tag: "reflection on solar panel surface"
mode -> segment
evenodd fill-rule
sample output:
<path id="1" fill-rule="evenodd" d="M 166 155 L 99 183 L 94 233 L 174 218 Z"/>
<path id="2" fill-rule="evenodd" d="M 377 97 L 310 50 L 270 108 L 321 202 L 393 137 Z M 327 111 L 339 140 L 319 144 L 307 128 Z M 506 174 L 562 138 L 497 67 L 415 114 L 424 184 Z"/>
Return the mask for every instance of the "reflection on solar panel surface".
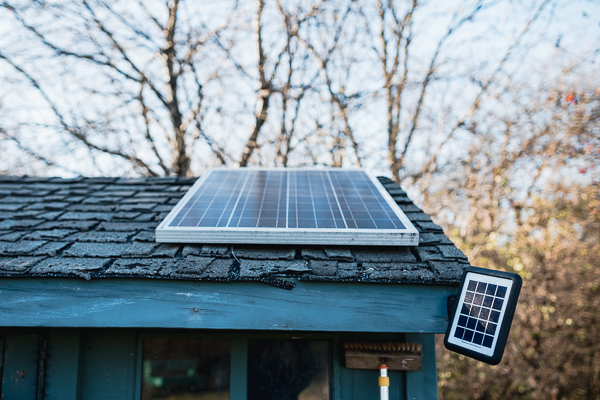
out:
<path id="1" fill-rule="evenodd" d="M 278 237 L 290 236 L 283 243 L 293 243 L 292 233 L 296 235 L 296 243 L 306 243 L 307 235 L 297 236 L 301 232 L 327 231 L 352 233 L 351 237 L 359 240 L 366 232 L 376 232 L 380 241 L 387 238 L 381 233 L 388 233 L 388 239 L 396 238 L 390 245 L 407 244 L 418 245 L 418 233 L 378 181 L 361 170 L 339 170 L 332 169 L 318 170 L 296 169 L 213 169 L 194 186 L 157 229 L 157 239 L 166 239 L 164 232 L 190 229 L 197 233 L 206 231 L 209 227 L 216 231 L 241 232 L 245 229 L 253 232 L 286 233 Z M 338 239 L 349 245 L 347 235 Z M 236 240 L 236 235 L 229 235 L 229 240 Z M 322 239 L 313 243 L 323 244 Z"/>
<path id="2" fill-rule="evenodd" d="M 507 287 L 473 280 L 469 280 L 466 295 L 460 311 L 460 314 L 455 332 L 454 337 L 473 344 L 477 346 L 482 346 L 488 348 L 492 348 L 494 337 L 498 329 L 498 325 L 500 321 L 500 315 L 507 291 Z"/>

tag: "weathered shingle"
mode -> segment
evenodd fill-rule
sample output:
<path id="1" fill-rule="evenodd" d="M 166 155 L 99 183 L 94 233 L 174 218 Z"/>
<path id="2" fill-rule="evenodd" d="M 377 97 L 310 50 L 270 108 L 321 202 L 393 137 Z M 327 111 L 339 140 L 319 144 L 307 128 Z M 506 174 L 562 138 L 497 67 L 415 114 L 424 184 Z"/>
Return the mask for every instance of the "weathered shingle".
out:
<path id="1" fill-rule="evenodd" d="M 443 261 L 444 258 L 441 252 L 434 246 L 419 246 L 414 248 L 419 257 L 421 261 L 425 262 L 430 261 Z"/>
<path id="2" fill-rule="evenodd" d="M 46 241 L 34 241 L 25 240 L 21 241 L 13 242 L 8 242 L 0 241 L 0 255 L 15 255 L 19 256 L 24 255 L 29 255 L 36 249 L 40 247 L 46 243 Z"/>
<path id="3" fill-rule="evenodd" d="M 19 210 L 27 206 L 26 205 L 26 204 L 19 203 L 13 204 L 4 203 L 0 203 L 0 211 L 14 211 Z"/>
<path id="4" fill-rule="evenodd" d="M 30 228 L 41 224 L 44 221 L 37 219 L 22 219 L 18 220 L 8 219 L 0 222 L 0 230 L 8 229 L 25 228 Z"/>
<path id="5" fill-rule="evenodd" d="M 151 222 L 102 222 L 98 227 L 99 230 L 112 231 L 120 231 L 143 230 L 155 230 L 159 223 Z"/>
<path id="6" fill-rule="evenodd" d="M 83 220 L 87 221 L 91 220 L 104 221 L 109 221 L 113 218 L 113 213 L 101 212 L 68 212 L 59 217 L 59 220 Z"/>
<path id="7" fill-rule="evenodd" d="M 64 252 L 65 257 L 99 257 L 104 258 L 121 256 L 126 249 L 130 247 L 130 244 L 126 243 L 99 243 L 77 242 Z"/>
<path id="8" fill-rule="evenodd" d="M 362 262 L 390 262 L 403 263 L 416 262 L 417 260 L 408 247 L 394 248 L 385 247 L 376 249 L 371 248 L 367 249 L 352 249 L 352 253 L 357 261 Z"/>
<path id="9" fill-rule="evenodd" d="M 467 258 L 459 249 L 452 245 L 438 245 L 437 247 L 439 248 L 444 256 L 444 257 L 449 258 L 465 259 Z"/>
<path id="10" fill-rule="evenodd" d="M 223 256 L 229 253 L 229 246 L 209 245 L 186 245 L 183 249 L 183 256 L 192 255 L 202 256 L 213 255 Z"/>
<path id="11" fill-rule="evenodd" d="M 36 274 L 59 274 L 79 276 L 87 280 L 91 279 L 90 271 L 98 271 L 107 265 L 111 261 L 108 259 L 80 258 L 65 258 L 48 258 L 38 263 L 31 269 L 31 273 Z"/>
<path id="12" fill-rule="evenodd" d="M 295 248 L 291 247 L 266 247 L 261 246 L 253 247 L 244 247 L 240 248 L 236 246 L 234 249 L 235 255 L 240 258 L 245 258 L 261 260 L 277 259 L 284 260 L 293 260 L 296 253 Z"/>
<path id="13" fill-rule="evenodd" d="M 88 231 L 86 232 L 80 232 L 76 234 L 71 236 L 69 239 L 73 241 L 82 242 L 96 242 L 101 243 L 114 242 L 121 243 L 128 242 L 130 238 L 136 235 L 137 231 L 123 232 L 93 231 Z"/>
<path id="14" fill-rule="evenodd" d="M 10 257 L 0 257 L 0 274 L 6 273 L 13 274 L 23 274 L 29 272 L 31 267 L 40 261 L 44 259 L 44 257 L 18 257 L 14 258 Z"/>
<path id="15" fill-rule="evenodd" d="M 36 229 L 68 229 L 73 228 L 82 231 L 86 231 L 95 227 L 100 223 L 97 221 L 49 221 L 37 226 L 36 225 Z"/>
<path id="16" fill-rule="evenodd" d="M 70 246 L 70 242 L 64 242 L 50 241 L 38 248 L 33 251 L 32 254 L 37 256 L 39 255 L 56 257 L 62 250 Z"/>
<path id="17" fill-rule="evenodd" d="M 402 263 L 363 263 L 364 274 L 372 279 L 381 280 L 407 280 L 421 282 L 431 282 L 434 278 L 434 274 L 423 265 Z"/>
<path id="18" fill-rule="evenodd" d="M 310 267 L 308 261 L 296 261 L 274 260 L 240 260 L 240 273 L 241 277 L 248 278 L 269 276 L 274 274 L 289 273 L 293 274 L 306 272 L 310 271 Z"/>
<path id="19" fill-rule="evenodd" d="M 337 271 L 337 267 L 338 261 L 332 261 L 334 260 L 326 261 L 314 260 L 310 262 L 310 273 L 314 274 L 318 276 L 332 276 L 336 275 Z"/>
<path id="20" fill-rule="evenodd" d="M 58 239 L 62 239 L 76 232 L 76 230 L 68 229 L 53 229 L 51 230 L 43 230 L 35 231 L 27 235 L 24 239 L 35 240 Z"/>
<path id="21" fill-rule="evenodd" d="M 9 241 L 13 242 L 19 240 L 24 236 L 27 235 L 27 231 L 5 231 L 5 233 L 0 233 L 0 240 L 3 241 Z"/>

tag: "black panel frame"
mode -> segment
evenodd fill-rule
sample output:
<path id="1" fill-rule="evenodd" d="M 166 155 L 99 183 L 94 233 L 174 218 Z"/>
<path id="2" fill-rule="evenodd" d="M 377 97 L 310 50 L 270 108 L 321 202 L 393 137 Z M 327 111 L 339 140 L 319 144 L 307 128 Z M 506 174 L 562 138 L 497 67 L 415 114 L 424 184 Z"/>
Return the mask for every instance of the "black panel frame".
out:
<path id="1" fill-rule="evenodd" d="M 450 342 L 449 340 L 453 325 L 455 320 L 459 318 L 460 314 L 457 310 L 459 304 L 461 303 L 457 297 L 452 306 L 449 323 L 444 338 L 444 346 L 449 350 L 492 365 L 496 365 L 501 362 L 512 323 L 522 284 L 522 279 L 518 274 L 475 267 L 469 267 L 464 270 L 459 287 L 458 297 L 462 293 L 468 272 L 511 280 L 512 286 L 510 293 L 506 301 L 506 306 L 503 319 L 500 323 L 500 330 L 497 336 L 495 348 L 492 355 L 488 356 Z"/>

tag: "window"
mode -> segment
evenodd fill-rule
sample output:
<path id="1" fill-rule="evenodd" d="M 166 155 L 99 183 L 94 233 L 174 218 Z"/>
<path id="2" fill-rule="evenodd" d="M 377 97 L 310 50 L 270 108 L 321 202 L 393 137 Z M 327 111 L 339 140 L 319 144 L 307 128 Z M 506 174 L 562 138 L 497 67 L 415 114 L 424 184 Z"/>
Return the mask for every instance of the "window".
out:
<path id="1" fill-rule="evenodd" d="M 331 391 L 332 361 L 332 342 L 325 340 L 281 339 L 252 339 L 208 338 L 188 338 L 175 337 L 165 338 L 156 337 L 146 338 L 142 341 L 141 370 L 141 400 L 227 400 L 231 399 L 266 400 L 329 400 Z"/>
<path id="2" fill-rule="evenodd" d="M 330 392 L 330 368 L 331 362 L 329 342 L 323 341 L 290 340 L 280 341 L 272 341 L 263 340 L 249 342 L 248 349 L 248 400 L 328 400 Z"/>
<path id="3" fill-rule="evenodd" d="M 230 340 L 226 339 L 145 339 L 143 346 L 142 383 L 142 400 L 166 399 L 171 400 L 228 400 L 230 384 Z"/>

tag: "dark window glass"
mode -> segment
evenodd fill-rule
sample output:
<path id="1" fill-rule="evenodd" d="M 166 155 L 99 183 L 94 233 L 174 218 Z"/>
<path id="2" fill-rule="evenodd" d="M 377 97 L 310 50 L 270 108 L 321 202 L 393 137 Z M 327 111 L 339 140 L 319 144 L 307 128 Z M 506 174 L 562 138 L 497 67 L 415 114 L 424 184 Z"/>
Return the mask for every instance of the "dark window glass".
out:
<path id="1" fill-rule="evenodd" d="M 228 400 L 230 383 L 230 341 L 223 339 L 145 339 L 143 355 L 142 400 L 158 399 L 179 400 Z"/>
<path id="2" fill-rule="evenodd" d="M 288 341 L 259 341 L 249 342 L 248 351 L 248 400 L 328 400 L 330 391 L 330 373 L 331 359 L 330 343 L 323 341 L 313 341 L 292 340 Z"/>

